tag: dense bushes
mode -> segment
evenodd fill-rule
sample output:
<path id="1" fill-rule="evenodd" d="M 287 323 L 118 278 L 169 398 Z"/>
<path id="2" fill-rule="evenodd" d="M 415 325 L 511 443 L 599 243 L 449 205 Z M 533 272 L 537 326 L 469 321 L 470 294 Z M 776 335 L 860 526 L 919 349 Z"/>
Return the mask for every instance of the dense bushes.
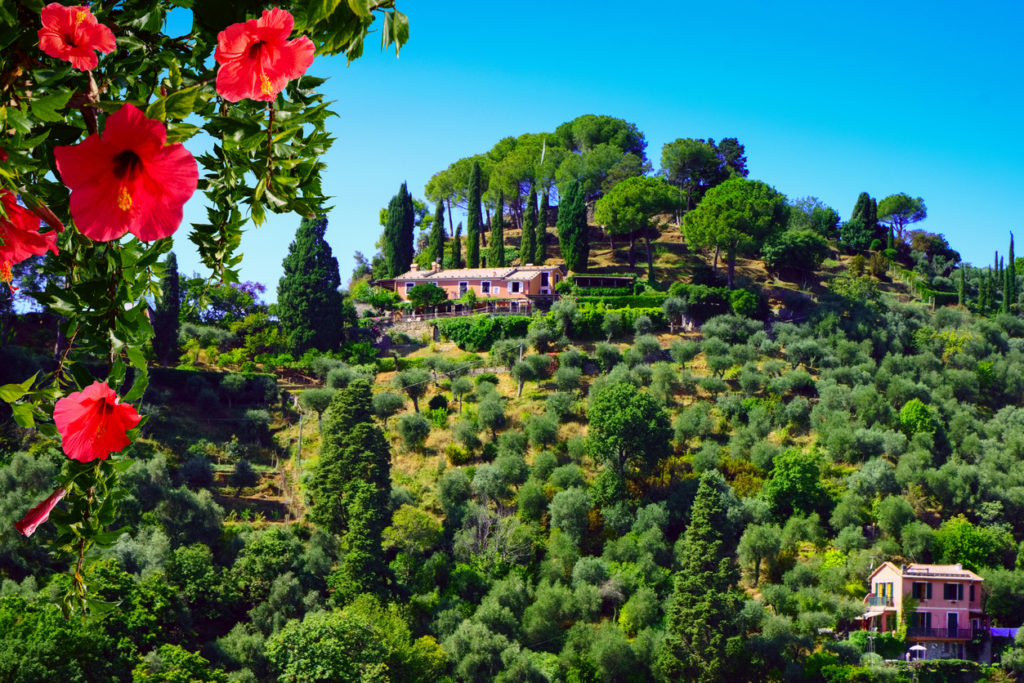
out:
<path id="1" fill-rule="evenodd" d="M 497 339 L 525 336 L 530 317 L 511 315 L 493 316 L 482 314 L 471 316 L 437 320 L 433 323 L 438 329 L 443 337 L 453 342 L 462 349 L 473 351 L 487 351 Z"/>

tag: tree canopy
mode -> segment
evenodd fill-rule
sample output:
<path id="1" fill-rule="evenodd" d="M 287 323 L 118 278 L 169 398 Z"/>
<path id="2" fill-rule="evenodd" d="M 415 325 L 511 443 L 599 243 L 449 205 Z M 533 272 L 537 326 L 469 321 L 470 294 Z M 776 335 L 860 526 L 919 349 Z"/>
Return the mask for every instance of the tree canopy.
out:
<path id="1" fill-rule="evenodd" d="M 309 349 L 332 350 L 341 342 L 343 334 L 343 300 L 339 290 L 341 283 L 337 260 L 325 238 L 327 223 L 325 218 L 303 218 L 283 264 L 284 273 L 278 284 L 278 317 L 282 331 L 294 353 L 300 354 Z"/>

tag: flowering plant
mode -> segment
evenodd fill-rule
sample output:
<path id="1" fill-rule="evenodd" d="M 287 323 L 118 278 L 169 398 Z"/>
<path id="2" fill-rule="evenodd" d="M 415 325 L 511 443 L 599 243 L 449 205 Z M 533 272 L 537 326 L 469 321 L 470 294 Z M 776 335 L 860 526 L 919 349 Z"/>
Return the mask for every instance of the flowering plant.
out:
<path id="1" fill-rule="evenodd" d="M 114 542 L 123 530 L 110 530 L 117 500 L 123 496 L 117 475 L 130 464 L 122 451 L 146 422 L 134 407 L 147 389 L 147 351 L 153 333 L 147 304 L 160 294 L 161 256 L 169 252 L 181 226 L 183 205 L 196 191 L 203 193 L 207 220 L 186 230 L 214 279 L 237 284 L 242 228 L 264 222 L 267 211 L 313 215 L 323 208 L 320 158 L 333 142 L 325 123 L 332 114 L 317 89 L 324 80 L 306 74 L 315 56 L 344 54 L 350 62 L 360 56 L 371 25 L 378 19 L 383 48 L 399 48 L 408 38 L 408 21 L 391 0 L 351 0 L 326 4 L 315 0 L 287 0 L 278 7 L 210 0 L 140 0 L 72 6 L 29 0 L 0 2 L 0 278 L 13 288 L 11 267 L 42 253 L 42 291 L 33 295 L 42 309 L 60 319 L 52 370 L 0 388 L 0 397 L 19 426 L 60 441 L 67 458 L 54 494 L 31 510 L 17 528 L 28 536 L 49 519 L 55 528 L 55 547 L 72 557 L 72 589 L 65 601 L 66 610 L 88 609 L 91 604 L 82 575 L 89 548 Z M 168 25 L 191 24 L 186 35 L 171 35 Z"/>

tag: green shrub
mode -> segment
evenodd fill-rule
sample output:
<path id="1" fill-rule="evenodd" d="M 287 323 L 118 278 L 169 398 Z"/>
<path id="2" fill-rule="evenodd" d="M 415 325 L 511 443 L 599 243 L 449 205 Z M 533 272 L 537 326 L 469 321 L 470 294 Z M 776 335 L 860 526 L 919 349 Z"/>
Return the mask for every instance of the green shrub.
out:
<path id="1" fill-rule="evenodd" d="M 493 316 L 483 314 L 471 316 L 437 320 L 433 322 L 444 339 L 451 341 L 462 349 L 472 351 L 487 351 L 497 339 L 522 337 L 526 335 L 528 325 L 531 319 L 527 316 L 513 315 Z"/>

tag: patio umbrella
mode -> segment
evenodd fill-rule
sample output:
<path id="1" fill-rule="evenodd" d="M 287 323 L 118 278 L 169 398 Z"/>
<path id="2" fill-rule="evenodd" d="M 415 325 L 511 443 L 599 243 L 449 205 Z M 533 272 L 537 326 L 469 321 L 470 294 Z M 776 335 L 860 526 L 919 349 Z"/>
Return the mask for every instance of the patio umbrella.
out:
<path id="1" fill-rule="evenodd" d="M 920 645 L 915 645 L 909 648 L 912 651 L 925 651 L 927 647 Z"/>

